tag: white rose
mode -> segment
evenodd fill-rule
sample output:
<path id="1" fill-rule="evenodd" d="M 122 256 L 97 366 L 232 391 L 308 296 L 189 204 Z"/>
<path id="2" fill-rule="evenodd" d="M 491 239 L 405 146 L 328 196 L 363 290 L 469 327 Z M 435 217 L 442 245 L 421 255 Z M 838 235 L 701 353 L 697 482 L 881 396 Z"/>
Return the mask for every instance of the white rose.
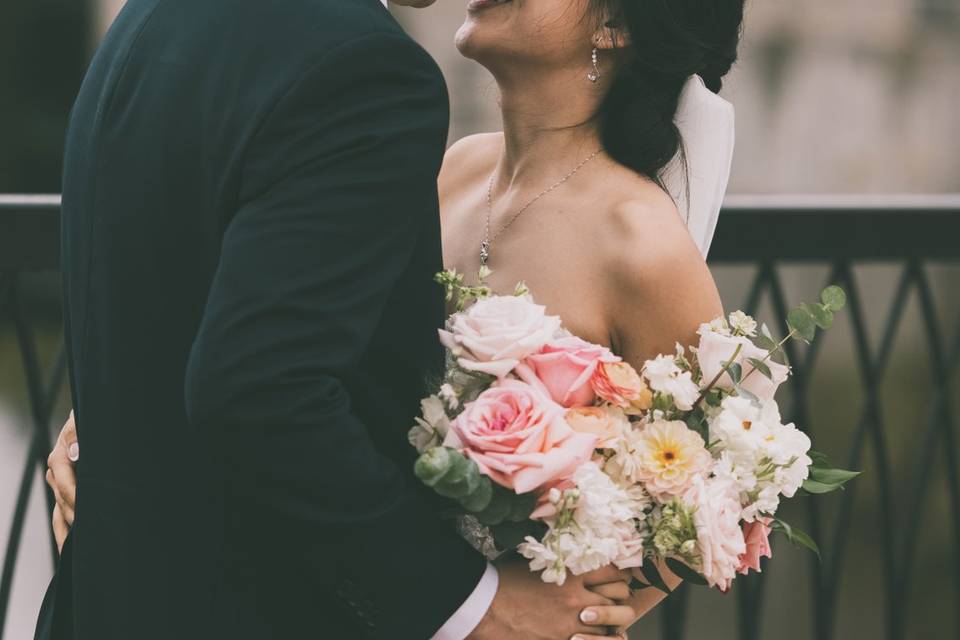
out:
<path id="1" fill-rule="evenodd" d="M 467 370 L 485 373 L 500 378 L 507 376 L 521 360 L 537 352 L 558 333 L 561 323 L 559 317 L 545 315 L 545 307 L 536 304 L 527 296 L 493 296 L 479 301 L 466 311 L 452 315 L 447 330 L 440 330 L 440 340 L 457 359 L 459 366 Z"/>
<path id="2" fill-rule="evenodd" d="M 757 323 L 752 317 L 747 315 L 743 312 L 738 310 L 733 312 L 729 315 L 729 326 L 742 335 L 751 336 L 756 336 Z"/>
<path id="3" fill-rule="evenodd" d="M 751 358 L 762 360 L 766 357 L 768 352 L 754 345 L 749 338 L 724 335 L 713 330 L 710 326 L 705 324 L 700 327 L 700 340 L 697 352 L 698 361 L 702 372 L 704 386 L 712 381 L 723 368 L 723 363 L 731 360 L 738 346 L 742 348 L 734 361 L 742 367 L 743 382 L 740 386 L 763 400 L 773 399 L 778 387 L 788 378 L 790 368 L 769 359 L 765 361 L 772 374 L 772 380 L 761 372 L 753 372 L 754 367 L 747 360 Z M 724 373 L 716 385 L 721 388 L 732 390 L 734 385 L 728 373 Z"/>

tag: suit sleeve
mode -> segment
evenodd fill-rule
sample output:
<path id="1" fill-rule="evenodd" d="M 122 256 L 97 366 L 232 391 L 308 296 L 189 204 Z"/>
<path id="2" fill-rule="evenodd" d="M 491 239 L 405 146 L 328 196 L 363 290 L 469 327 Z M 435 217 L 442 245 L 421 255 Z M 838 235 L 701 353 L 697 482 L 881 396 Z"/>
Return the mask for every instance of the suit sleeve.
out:
<path id="1" fill-rule="evenodd" d="M 230 492 L 249 505 L 252 517 L 269 519 L 280 549 L 295 540 L 305 548 L 289 550 L 297 558 L 317 558 L 316 572 L 325 572 L 332 553 L 340 566 L 333 587 L 348 600 L 369 604 L 357 614 L 375 637 L 428 638 L 470 595 L 484 571 L 485 561 L 428 508 L 408 473 L 375 451 L 366 427 L 352 410 L 343 381 L 367 350 L 396 282 L 411 259 L 418 236 L 436 219 L 436 178 L 446 136 L 448 98 L 435 65 L 419 47 L 398 34 L 366 35 L 328 53 L 299 79 L 268 116 L 252 142 L 243 163 L 243 199 L 225 230 L 217 270 L 187 372 L 187 404 L 192 424 L 216 437 L 226 454 Z"/>

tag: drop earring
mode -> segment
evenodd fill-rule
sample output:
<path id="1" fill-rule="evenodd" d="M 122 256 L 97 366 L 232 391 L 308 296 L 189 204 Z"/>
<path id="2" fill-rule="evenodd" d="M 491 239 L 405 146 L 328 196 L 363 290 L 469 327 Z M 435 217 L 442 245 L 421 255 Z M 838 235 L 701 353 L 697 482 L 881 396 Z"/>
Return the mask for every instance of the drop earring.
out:
<path id="1" fill-rule="evenodd" d="M 592 67 L 591 71 L 587 73 L 587 78 L 590 82 L 595 83 L 600 79 L 601 75 L 598 62 L 599 60 L 599 54 L 598 49 L 594 47 L 591 55 Z"/>

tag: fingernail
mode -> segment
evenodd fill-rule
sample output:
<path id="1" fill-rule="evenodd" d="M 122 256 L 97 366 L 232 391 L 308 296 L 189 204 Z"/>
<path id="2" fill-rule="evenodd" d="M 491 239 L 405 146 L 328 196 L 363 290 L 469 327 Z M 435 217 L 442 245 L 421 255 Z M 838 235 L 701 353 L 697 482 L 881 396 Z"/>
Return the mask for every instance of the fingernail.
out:
<path id="1" fill-rule="evenodd" d="M 79 461 L 79 444 L 76 442 L 69 444 L 68 451 L 68 457 L 70 461 L 75 462 Z"/>
<path id="2" fill-rule="evenodd" d="M 580 635 L 576 635 L 571 637 L 571 640 L 584 640 L 586 639 L 582 636 Z"/>
<path id="3" fill-rule="evenodd" d="M 580 617 L 581 621 L 587 624 L 593 623 L 597 621 L 599 617 L 598 613 L 594 610 L 590 609 L 586 609 L 581 612 Z"/>

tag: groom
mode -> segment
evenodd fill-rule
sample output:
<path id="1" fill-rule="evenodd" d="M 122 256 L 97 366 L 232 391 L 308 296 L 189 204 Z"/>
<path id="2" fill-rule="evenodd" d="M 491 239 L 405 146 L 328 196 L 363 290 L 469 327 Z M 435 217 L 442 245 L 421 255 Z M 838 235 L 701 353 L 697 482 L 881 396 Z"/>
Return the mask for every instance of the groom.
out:
<path id="1" fill-rule="evenodd" d="M 404 439 L 428 375 L 442 364 L 436 331 L 444 305 L 431 276 L 441 268 L 436 182 L 448 125 L 446 89 L 434 62 L 402 32 L 378 0 L 129 0 L 92 63 L 71 116 L 64 173 L 63 240 L 67 342 L 82 459 L 75 521 L 41 614 L 37 637 L 86 640 L 332 638 L 444 639 L 559 638 L 590 629 L 575 620 L 582 607 L 603 602 L 580 586 L 545 586 L 521 564 L 509 561 L 493 568 L 439 519 L 429 497 L 409 476 L 412 450 Z"/>

